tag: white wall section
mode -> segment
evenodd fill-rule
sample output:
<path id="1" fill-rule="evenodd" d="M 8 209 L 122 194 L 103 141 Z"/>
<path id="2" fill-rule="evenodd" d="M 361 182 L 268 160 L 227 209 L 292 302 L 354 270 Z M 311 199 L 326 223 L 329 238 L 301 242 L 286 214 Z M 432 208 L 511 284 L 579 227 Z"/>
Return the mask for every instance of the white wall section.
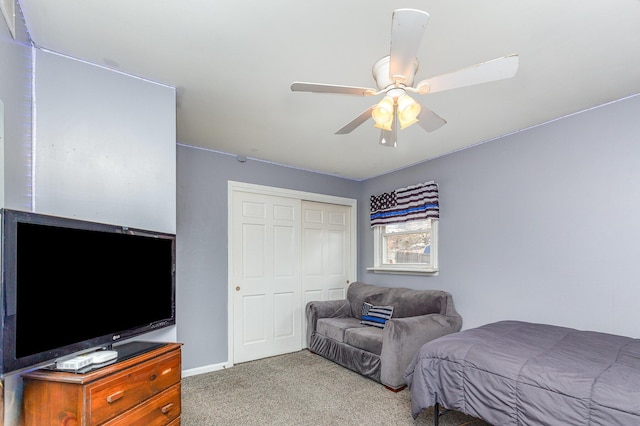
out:
<path id="1" fill-rule="evenodd" d="M 175 89 L 45 51 L 37 50 L 35 87 L 36 131 L 35 150 L 37 154 L 34 170 L 34 208 L 38 212 L 171 233 L 176 231 L 176 192 Z"/>

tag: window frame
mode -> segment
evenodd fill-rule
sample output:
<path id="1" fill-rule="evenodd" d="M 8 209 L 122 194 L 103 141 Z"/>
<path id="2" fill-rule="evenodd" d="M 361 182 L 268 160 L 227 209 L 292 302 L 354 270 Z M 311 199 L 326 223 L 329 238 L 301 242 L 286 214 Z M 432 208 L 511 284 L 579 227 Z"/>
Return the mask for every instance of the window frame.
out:
<path id="1" fill-rule="evenodd" d="M 373 228 L 374 236 L 374 266 L 366 269 L 376 273 L 399 274 L 435 275 L 439 272 L 438 253 L 438 233 L 439 219 L 430 218 L 431 223 L 430 248 L 430 264 L 411 263 L 397 264 L 386 264 L 383 262 L 384 248 L 384 226 L 376 226 Z"/>

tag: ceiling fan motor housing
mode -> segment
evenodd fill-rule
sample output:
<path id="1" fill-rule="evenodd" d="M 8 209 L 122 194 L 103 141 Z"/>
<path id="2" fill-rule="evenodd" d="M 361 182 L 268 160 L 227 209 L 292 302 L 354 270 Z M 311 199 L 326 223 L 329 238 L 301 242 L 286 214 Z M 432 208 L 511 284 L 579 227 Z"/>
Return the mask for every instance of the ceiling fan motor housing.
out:
<path id="1" fill-rule="evenodd" d="M 391 76 L 389 72 L 390 56 L 385 56 L 374 64 L 372 71 L 374 79 L 379 90 L 383 90 L 395 85 L 397 82 L 405 86 L 413 86 L 414 78 L 417 72 L 419 66 L 419 62 L 417 58 L 414 58 L 411 69 L 410 75 L 406 76 Z"/>

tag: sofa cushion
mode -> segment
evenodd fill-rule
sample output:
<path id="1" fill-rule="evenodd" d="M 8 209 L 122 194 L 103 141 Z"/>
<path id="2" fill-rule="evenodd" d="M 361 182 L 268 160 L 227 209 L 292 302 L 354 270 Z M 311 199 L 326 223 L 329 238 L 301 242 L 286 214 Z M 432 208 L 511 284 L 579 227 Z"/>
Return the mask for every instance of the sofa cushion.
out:
<path id="1" fill-rule="evenodd" d="M 363 303 L 366 302 L 376 305 L 382 305 L 382 301 L 388 288 L 365 284 L 357 281 L 350 284 L 347 293 L 347 298 L 351 306 L 351 312 L 352 316 L 358 319 L 361 319 Z"/>
<path id="2" fill-rule="evenodd" d="M 367 326 L 360 324 L 359 320 L 355 318 L 322 318 L 317 320 L 316 332 L 324 336 L 335 340 L 339 342 L 344 342 L 345 329 L 353 328 L 366 328 Z"/>
<path id="3" fill-rule="evenodd" d="M 386 287 L 367 284 L 360 282 L 354 282 L 350 284 L 347 293 L 347 298 L 351 307 L 351 312 L 352 316 L 361 319 L 363 302 L 367 302 L 374 305 L 389 305 L 394 307 L 393 318 L 403 318 L 437 313 L 438 314 L 446 314 L 448 293 L 440 290 L 417 290 L 405 288 Z"/>
<path id="4" fill-rule="evenodd" d="M 416 290 L 405 288 L 389 288 L 380 304 L 389 305 L 394 305 L 394 318 L 400 318 L 411 317 L 430 314 L 445 314 L 447 303 L 447 293 L 440 290 Z"/>
<path id="5" fill-rule="evenodd" d="M 393 306 L 381 306 L 373 305 L 369 303 L 365 302 L 362 309 L 362 317 L 361 324 L 366 325 L 383 328 L 388 319 L 390 319 L 393 313 Z"/>
<path id="6" fill-rule="evenodd" d="M 345 330 L 344 335 L 344 343 L 374 354 L 380 355 L 382 350 L 383 336 L 383 330 L 376 327 L 365 327 L 363 328 L 350 328 Z"/>

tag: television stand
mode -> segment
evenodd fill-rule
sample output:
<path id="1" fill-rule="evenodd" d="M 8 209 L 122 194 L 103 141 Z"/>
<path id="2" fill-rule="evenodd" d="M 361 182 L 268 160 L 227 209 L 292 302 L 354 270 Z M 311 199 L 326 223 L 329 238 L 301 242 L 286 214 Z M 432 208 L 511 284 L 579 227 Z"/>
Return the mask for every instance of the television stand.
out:
<path id="1" fill-rule="evenodd" d="M 133 341 L 116 346 L 108 346 L 102 348 L 108 350 L 117 352 L 117 356 L 115 359 L 102 363 L 97 364 L 93 363 L 78 369 L 72 369 L 58 368 L 56 363 L 43 368 L 51 370 L 68 372 L 78 374 L 83 374 L 129 359 L 147 352 L 161 347 L 167 344 L 163 342 L 139 341 Z"/>
<path id="2" fill-rule="evenodd" d="M 24 426 L 59 424 L 85 426 L 105 423 L 121 425 L 141 424 L 148 425 L 179 425 L 181 409 L 181 343 L 172 343 L 133 342 L 112 348 L 122 352 L 124 358 L 110 365 L 83 374 L 42 369 L 23 374 L 23 388 Z"/>

